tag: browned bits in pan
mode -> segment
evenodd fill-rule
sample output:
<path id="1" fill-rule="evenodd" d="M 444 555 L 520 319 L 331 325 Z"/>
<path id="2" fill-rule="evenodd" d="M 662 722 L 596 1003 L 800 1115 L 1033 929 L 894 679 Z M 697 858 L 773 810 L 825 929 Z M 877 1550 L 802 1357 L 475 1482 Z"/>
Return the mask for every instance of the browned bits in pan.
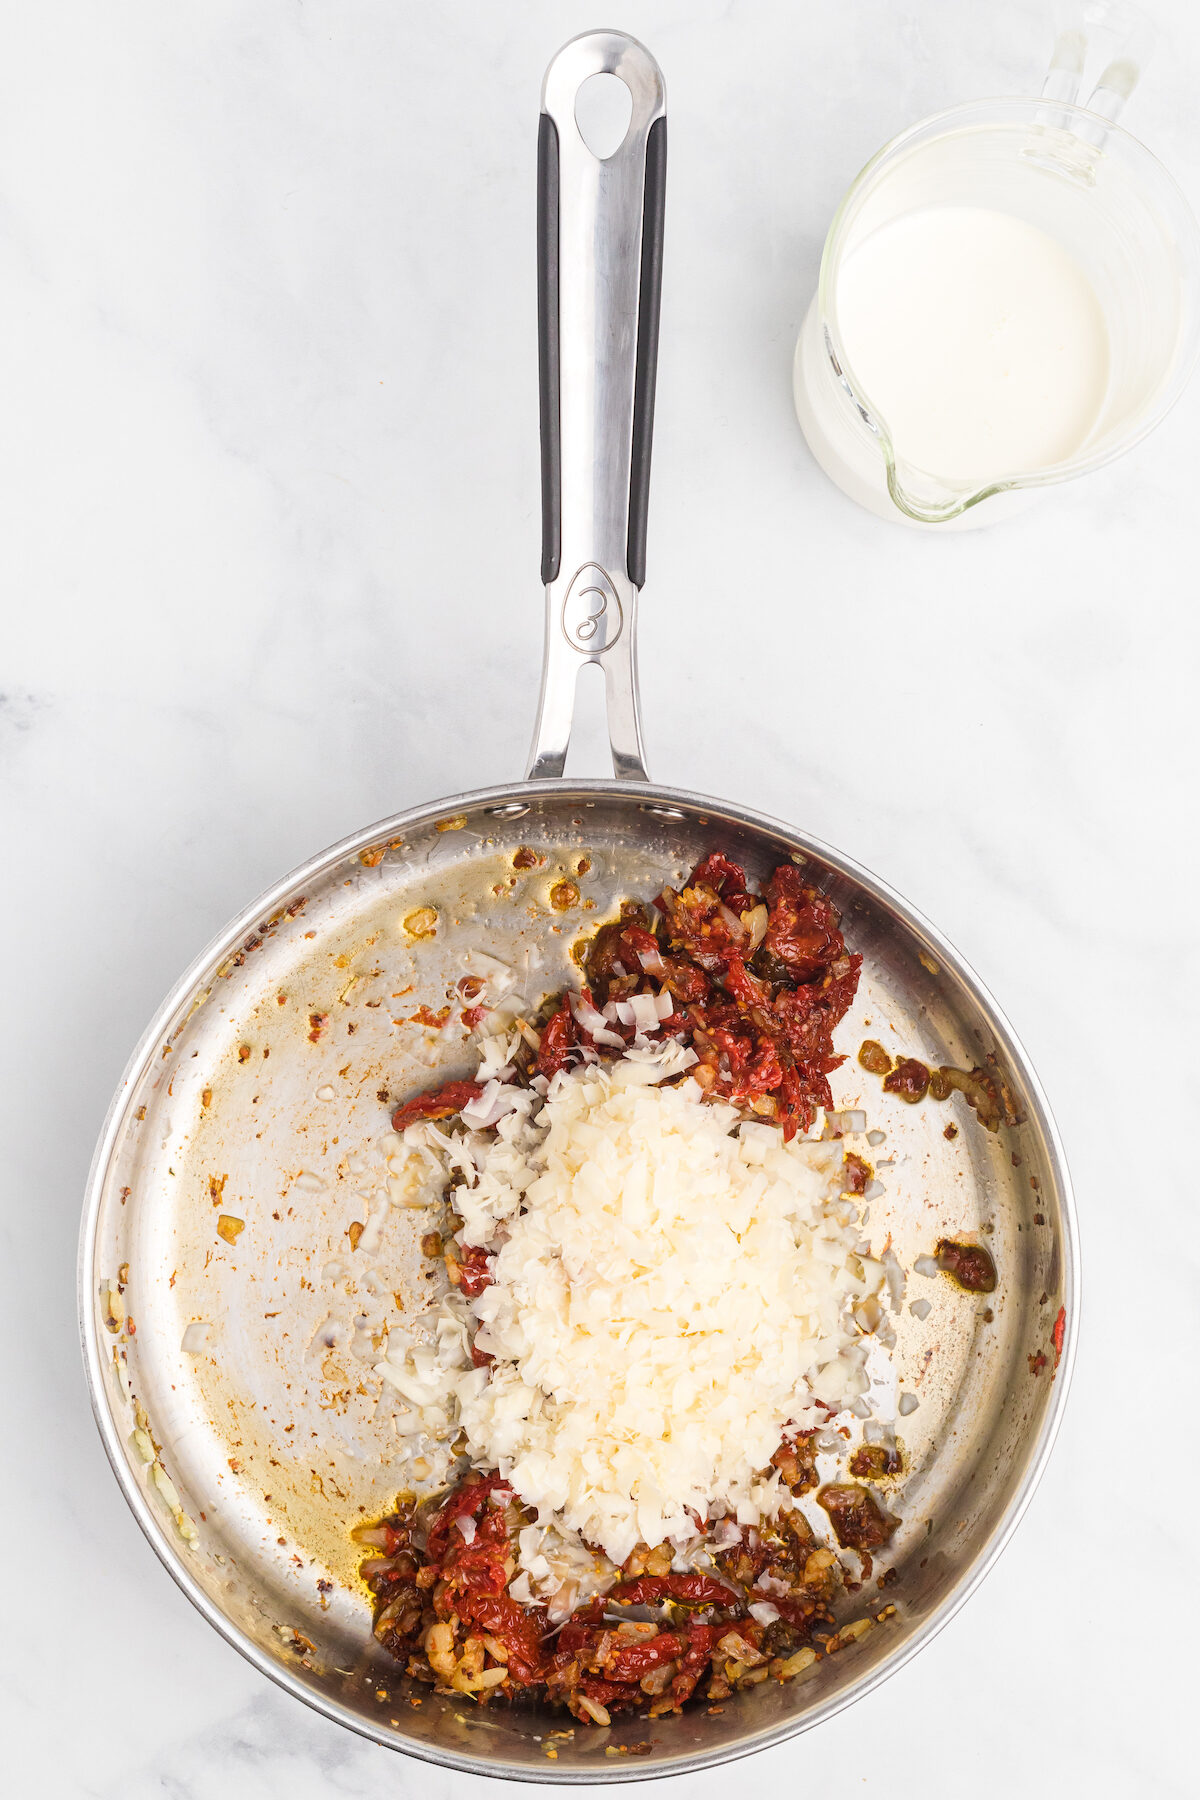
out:
<path id="1" fill-rule="evenodd" d="M 347 1231 L 352 1250 L 356 1250 L 365 1227 L 361 1221 L 354 1221 L 348 1226 Z"/>
<path id="2" fill-rule="evenodd" d="M 435 1011 L 423 1003 L 409 1018 L 409 1022 L 416 1023 L 430 1029 L 440 1029 L 449 1020 L 451 1007 L 447 1005 Z"/>
<path id="3" fill-rule="evenodd" d="M 976 1293 L 989 1293 L 995 1290 L 997 1283 L 995 1264 L 989 1252 L 983 1246 L 961 1243 L 943 1237 L 937 1243 L 935 1257 L 939 1267 L 966 1291 Z"/>
<path id="4" fill-rule="evenodd" d="M 844 1191 L 857 1195 L 864 1194 L 873 1174 L 872 1167 L 861 1157 L 852 1151 L 844 1154 L 842 1179 Z"/>
<path id="5" fill-rule="evenodd" d="M 1022 1123 L 1023 1115 L 1011 1090 L 999 1074 L 978 1066 L 968 1071 L 947 1064 L 931 1070 L 916 1058 L 903 1058 L 893 1067 L 889 1053 L 874 1040 L 866 1040 L 859 1049 L 858 1062 L 869 1072 L 884 1075 L 884 1089 L 910 1104 L 915 1104 L 927 1096 L 937 1101 L 945 1101 L 955 1092 L 961 1093 L 987 1130 L 995 1133 L 1002 1123 L 1010 1126 Z M 945 1136 L 950 1139 L 957 1135 L 957 1128 L 946 1128 Z"/>
<path id="6" fill-rule="evenodd" d="M 234 1216 L 221 1214 L 217 1222 L 217 1231 L 219 1236 L 231 1245 L 235 1244 L 244 1228 L 244 1221 Z"/>
<path id="7" fill-rule="evenodd" d="M 800 1435 L 793 1444 L 783 1443 L 770 1459 L 794 1495 L 800 1495 L 815 1488 L 819 1479 L 816 1466 L 812 1433 Z"/>
<path id="8" fill-rule="evenodd" d="M 924 1098 L 930 1087 L 930 1072 L 926 1065 L 913 1058 L 905 1058 L 900 1061 L 884 1081 L 884 1091 L 895 1094 L 906 1103 L 915 1104 Z"/>
<path id="9" fill-rule="evenodd" d="M 817 1495 L 818 1502 L 830 1516 L 838 1542 L 843 1547 L 868 1552 L 888 1543 L 899 1522 L 887 1516 L 881 1509 L 868 1488 L 851 1483 L 826 1485 Z"/>
<path id="10" fill-rule="evenodd" d="M 990 1074 L 979 1066 L 968 1071 L 945 1065 L 935 1071 L 931 1077 L 929 1090 L 932 1098 L 943 1101 L 954 1091 L 961 1092 L 987 1131 L 997 1132 L 1001 1123 L 1012 1124 L 1019 1122 L 1015 1112 L 1006 1102 L 1006 1089 Z"/>
<path id="11" fill-rule="evenodd" d="M 893 1066 L 893 1059 L 887 1050 L 875 1040 L 866 1039 L 861 1046 L 857 1058 L 860 1065 L 870 1073 L 882 1076 L 889 1074 Z"/>
<path id="12" fill-rule="evenodd" d="M 849 1470 L 851 1474 L 864 1479 L 881 1479 L 899 1474 L 902 1469 L 902 1457 L 895 1445 L 875 1444 L 862 1444 L 850 1459 Z"/>
<path id="13" fill-rule="evenodd" d="M 575 883 L 564 879 L 554 884 L 550 891 L 550 903 L 555 911 L 564 912 L 579 904 L 580 892 Z"/>
<path id="14" fill-rule="evenodd" d="M 522 870 L 529 869 L 537 866 L 539 859 L 536 852 L 531 847 L 523 846 L 517 849 L 512 858 L 513 867 Z"/>
<path id="15" fill-rule="evenodd" d="M 421 907 L 408 914 L 403 921 L 404 930 L 413 938 L 419 940 L 436 935 L 437 921 L 437 912 L 432 907 Z"/>

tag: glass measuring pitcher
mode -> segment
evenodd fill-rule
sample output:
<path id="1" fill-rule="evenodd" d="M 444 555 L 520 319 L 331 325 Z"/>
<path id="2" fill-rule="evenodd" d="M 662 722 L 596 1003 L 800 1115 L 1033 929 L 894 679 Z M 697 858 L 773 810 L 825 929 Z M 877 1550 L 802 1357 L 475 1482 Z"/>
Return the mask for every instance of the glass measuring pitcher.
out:
<path id="1" fill-rule="evenodd" d="M 1060 33 L 1041 98 L 973 102 L 929 118 L 894 139 L 863 169 L 844 198 L 826 239 L 817 291 L 794 354 L 794 393 L 801 426 L 819 464 L 850 496 L 880 516 L 914 524 L 975 525 L 996 519 L 1033 491 L 1101 467 L 1151 431 L 1183 390 L 1200 342 L 1200 231 L 1181 191 L 1143 144 L 1112 122 L 1139 77 L 1130 9 L 1093 4 L 1082 9 L 1081 23 Z M 1125 36 L 1085 106 L 1078 103 L 1090 25 L 1111 26 L 1115 13 Z"/>

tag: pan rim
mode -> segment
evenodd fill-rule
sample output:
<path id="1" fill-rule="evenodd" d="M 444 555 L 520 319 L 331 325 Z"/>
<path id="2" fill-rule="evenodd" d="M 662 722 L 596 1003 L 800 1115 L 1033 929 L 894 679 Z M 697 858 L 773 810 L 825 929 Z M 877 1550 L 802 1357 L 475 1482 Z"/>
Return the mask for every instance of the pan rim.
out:
<path id="1" fill-rule="evenodd" d="M 85 1188 L 77 1264 L 77 1316 L 89 1399 L 104 1450 L 127 1505 L 163 1567 L 208 1623 L 257 1670 L 299 1701 L 370 1742 L 434 1765 L 492 1778 L 567 1786 L 639 1781 L 699 1772 L 768 1749 L 834 1717 L 911 1661 L 965 1605 L 997 1562 L 1027 1511 L 1057 1439 L 1075 1367 L 1081 1299 L 1081 1267 L 1077 1210 L 1064 1144 L 1039 1076 L 1007 1016 L 970 964 L 932 922 L 873 872 L 824 842 L 773 816 L 697 792 L 637 781 L 555 779 L 478 789 L 419 805 L 354 831 L 286 873 L 226 924 L 190 963 L 159 1004 L 128 1060 L 101 1125 Z M 310 1687 L 253 1643 L 212 1601 L 189 1571 L 131 1470 L 107 1395 L 104 1364 L 92 1317 L 96 1276 L 95 1243 L 107 1169 L 124 1122 L 126 1098 L 178 1008 L 209 966 L 219 961 L 286 895 L 333 864 L 378 840 L 477 807 L 577 794 L 618 798 L 710 811 L 740 825 L 781 836 L 819 858 L 891 908 L 966 985 L 986 1013 L 1009 1060 L 1020 1070 L 1044 1133 L 1062 1210 L 1063 1285 L 1067 1303 L 1067 1329 L 1051 1398 L 1018 1487 L 993 1530 L 944 1599 L 895 1651 L 845 1689 L 798 1717 L 718 1748 L 632 1769 L 627 1762 L 578 1771 L 531 1767 L 444 1750 L 372 1725 L 345 1706 Z"/>

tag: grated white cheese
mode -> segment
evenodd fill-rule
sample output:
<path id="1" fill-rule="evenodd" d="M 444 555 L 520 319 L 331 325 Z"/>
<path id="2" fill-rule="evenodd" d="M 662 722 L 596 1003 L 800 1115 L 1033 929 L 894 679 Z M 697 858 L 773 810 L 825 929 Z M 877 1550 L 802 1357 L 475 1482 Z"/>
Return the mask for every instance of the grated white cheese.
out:
<path id="1" fill-rule="evenodd" d="M 697 1084 L 657 1085 L 695 1059 L 674 1042 L 556 1075 L 545 1096 L 517 1089 L 492 1134 L 413 1125 L 405 1135 L 410 1154 L 438 1152 L 465 1182 L 455 1193 L 462 1242 L 492 1251 L 494 1283 L 472 1302 L 452 1293 L 439 1306 L 432 1343 L 393 1349 L 379 1371 L 415 1410 L 400 1419 L 401 1430 L 444 1442 L 461 1429 L 473 1464 L 498 1469 L 539 1520 L 520 1535 L 520 1563 L 532 1596 L 571 1584 L 579 1593 L 612 1579 L 586 1543 L 619 1565 L 639 1541 L 683 1547 L 697 1537 L 696 1520 L 728 1513 L 745 1526 L 775 1515 L 791 1499 L 769 1464 L 787 1426 L 820 1423 L 816 1400 L 838 1411 L 865 1391 L 865 1348 L 851 1311 L 883 1285 L 883 1266 L 862 1256 L 856 1208 L 841 1189 L 842 1146 L 837 1142 L 784 1141 L 776 1127 L 744 1121 L 733 1106 L 704 1100 Z M 471 1365 L 471 1331 L 495 1361 L 489 1369 Z"/>

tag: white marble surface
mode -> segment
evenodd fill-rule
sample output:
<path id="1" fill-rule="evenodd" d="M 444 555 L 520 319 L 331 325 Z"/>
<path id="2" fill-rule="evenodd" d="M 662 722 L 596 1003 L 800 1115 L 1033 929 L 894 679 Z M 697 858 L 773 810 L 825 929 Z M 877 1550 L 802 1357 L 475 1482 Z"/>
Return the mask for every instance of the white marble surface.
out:
<path id="1" fill-rule="evenodd" d="M 1060 1448 L 1016 1542 L 967 1611 L 915 1662 L 851 1714 L 740 1769 L 675 1784 L 698 1800 L 746 1783 L 841 1796 L 1177 1795 L 1190 1790 L 1195 1630 L 1181 1588 L 1198 1452 L 1182 1363 L 1196 1348 L 1196 1221 L 1185 1135 L 1195 1128 L 1196 485 L 1200 478 L 1200 389 L 1128 460 L 993 532 L 937 539 L 878 524 L 835 494 L 812 464 L 790 413 L 789 358 L 835 198 L 868 152 L 904 123 L 959 98 L 1029 88 L 1048 49 L 1044 1 L 671 0 L 396 3 L 328 0 L 52 1 L 7 9 L 0 72 L 0 525 L 5 986 L 4 1441 L 0 1742 L 12 1793 L 183 1800 L 470 1795 L 484 1787 L 374 1750 L 283 1696 L 215 1638 L 156 1564 L 110 1479 L 84 1397 L 72 1312 L 78 1203 L 94 1135 L 130 1047 L 173 976 L 245 898 L 329 839 L 411 802 L 520 773 L 539 656 L 533 161 L 539 75 L 562 38 L 603 21 L 646 38 L 668 74 L 671 126 L 667 269 L 642 667 L 654 775 L 784 814 L 878 869 L 943 925 L 1005 1002 L 1053 1095 L 1079 1187 L 1088 1289 L 1082 1358 Z M 1198 200 L 1200 15 L 1188 0 L 1153 0 L 1168 36 L 1129 117 Z M 1154 1462 L 1161 1480 L 1145 1506 L 1102 1469 Z"/>

